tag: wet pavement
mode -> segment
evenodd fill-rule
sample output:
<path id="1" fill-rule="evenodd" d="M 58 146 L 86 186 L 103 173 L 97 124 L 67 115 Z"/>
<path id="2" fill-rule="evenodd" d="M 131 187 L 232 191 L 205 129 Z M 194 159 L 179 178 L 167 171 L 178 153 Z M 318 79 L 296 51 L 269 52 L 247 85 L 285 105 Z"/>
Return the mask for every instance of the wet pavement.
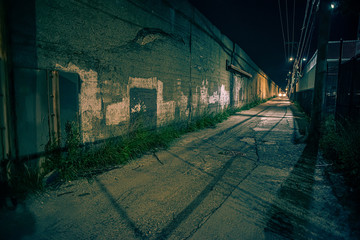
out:
<path id="1" fill-rule="evenodd" d="M 1 217 L 3 236 L 10 239 L 259 239 L 359 239 L 351 233 L 348 221 L 350 210 L 343 208 L 335 197 L 330 184 L 324 174 L 324 162 L 311 144 L 301 144 L 297 121 L 301 116 L 286 98 L 276 98 L 252 109 L 238 113 L 216 127 L 184 135 L 168 149 L 144 156 L 120 168 L 102 174 L 89 181 L 85 179 L 67 183 L 40 196 L 33 196 L 14 211 L 2 212 Z"/>

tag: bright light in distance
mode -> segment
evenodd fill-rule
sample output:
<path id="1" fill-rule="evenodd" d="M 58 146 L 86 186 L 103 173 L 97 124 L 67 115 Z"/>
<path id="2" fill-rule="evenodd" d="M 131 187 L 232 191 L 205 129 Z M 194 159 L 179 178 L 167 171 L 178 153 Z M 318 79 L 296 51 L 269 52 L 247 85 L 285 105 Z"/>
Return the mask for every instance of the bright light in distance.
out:
<path id="1" fill-rule="evenodd" d="M 333 10 L 335 8 L 335 4 L 333 3 L 332 2 L 330 6 Z"/>
<path id="2" fill-rule="evenodd" d="M 281 92 L 277 95 L 280 97 L 286 96 L 286 94 L 282 92 Z"/>
<path id="3" fill-rule="evenodd" d="M 293 56 L 292 58 L 291 56 L 289 59 L 290 62 L 294 60 Z"/>
<path id="4" fill-rule="evenodd" d="M 307 59 L 304 57 L 302 60 L 302 61 L 306 61 Z"/>

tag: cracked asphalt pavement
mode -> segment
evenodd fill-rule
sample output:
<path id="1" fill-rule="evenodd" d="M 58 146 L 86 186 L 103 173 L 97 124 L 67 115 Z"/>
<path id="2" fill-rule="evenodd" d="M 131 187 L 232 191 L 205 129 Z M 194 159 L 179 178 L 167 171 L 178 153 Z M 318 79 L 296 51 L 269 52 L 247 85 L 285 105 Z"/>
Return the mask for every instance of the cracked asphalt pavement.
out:
<path id="1" fill-rule="evenodd" d="M 323 172 L 323 160 L 314 153 L 313 146 L 300 143 L 296 119 L 301 118 L 287 98 L 276 98 L 249 110 L 240 112 L 215 127 L 187 134 L 175 141 L 169 149 L 143 156 L 122 167 L 97 176 L 91 181 L 84 179 L 66 183 L 55 190 L 51 190 L 39 196 L 33 196 L 15 210 L 6 213 L 1 216 L 5 238 L 12 239 L 260 239 L 357 239 L 351 232 L 348 221 L 349 212 L 339 204 Z"/>

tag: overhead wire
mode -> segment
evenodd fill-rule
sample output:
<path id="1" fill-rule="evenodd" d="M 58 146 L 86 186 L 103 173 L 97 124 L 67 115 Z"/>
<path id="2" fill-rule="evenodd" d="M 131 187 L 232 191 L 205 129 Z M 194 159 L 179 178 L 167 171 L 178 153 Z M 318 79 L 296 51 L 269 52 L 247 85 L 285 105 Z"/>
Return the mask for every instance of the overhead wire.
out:
<path id="1" fill-rule="evenodd" d="M 309 26 L 311 20 L 314 20 L 313 16 L 315 16 L 313 12 L 314 7 L 315 3 L 315 0 L 313 0 L 312 3 L 310 11 L 308 17 L 305 29 L 305 32 L 303 40 L 301 43 L 300 52 L 298 57 L 300 58 L 298 59 L 301 59 L 305 46 L 306 41 L 307 42 Z"/>
<path id="2" fill-rule="evenodd" d="M 289 27 L 288 12 L 288 7 L 287 0 L 285 0 L 285 10 L 287 29 L 286 27 L 287 31 L 286 30 L 287 34 L 287 47 L 288 53 L 290 56 L 290 46 L 289 42 L 290 43 L 289 31 Z"/>
<path id="3" fill-rule="evenodd" d="M 296 79 L 295 81 L 297 74 L 297 70 L 299 66 L 299 54 L 303 39 L 304 38 L 305 40 L 304 33 L 306 23 L 310 0 L 307 0 L 306 8 L 305 10 L 304 19 L 302 24 L 300 38 L 298 44 L 296 55 L 294 62 L 292 66 L 292 76 L 290 80 L 289 78 L 289 93 L 291 94 L 294 88 L 294 83 L 295 85 Z"/>
<path id="4" fill-rule="evenodd" d="M 291 55 L 294 56 L 294 39 L 295 23 L 295 6 L 296 6 L 295 2 L 296 4 L 295 0 L 293 2 L 293 21 L 292 34 L 292 38 L 291 51 Z"/>
<path id="5" fill-rule="evenodd" d="M 306 53 L 305 57 L 309 57 L 309 55 L 311 47 L 311 43 L 313 35 L 313 34 L 315 27 L 316 15 L 317 7 L 320 1 L 321 0 L 318 0 L 317 3 L 316 5 L 315 3 L 316 9 L 315 7 L 315 12 L 313 14 L 313 18 L 310 28 L 309 39 L 308 37 L 307 42 L 305 46 L 304 52 L 306 52 Z"/>
<path id="6" fill-rule="evenodd" d="M 300 48 L 300 44 L 302 40 L 304 28 L 305 28 L 305 24 L 307 16 L 308 9 L 310 0 L 307 0 L 307 2 L 305 12 L 304 18 L 301 30 L 300 40 L 299 41 L 299 45 L 297 50 L 296 59 L 298 59 L 299 52 Z"/>
<path id="7" fill-rule="evenodd" d="M 310 29 L 310 33 L 307 44 L 306 43 L 306 47 L 304 51 L 305 53 L 306 51 L 306 54 L 302 56 L 305 56 L 307 59 L 309 56 L 311 46 L 311 42 L 314 30 L 314 22 L 316 21 L 313 21 L 311 26 Z"/>
<path id="8" fill-rule="evenodd" d="M 286 62 L 288 58 L 288 56 L 287 58 L 286 43 L 285 39 L 284 28 L 282 18 L 281 9 L 280 0 L 278 0 L 279 12 L 281 27 L 282 31 L 283 43 L 285 58 Z"/>

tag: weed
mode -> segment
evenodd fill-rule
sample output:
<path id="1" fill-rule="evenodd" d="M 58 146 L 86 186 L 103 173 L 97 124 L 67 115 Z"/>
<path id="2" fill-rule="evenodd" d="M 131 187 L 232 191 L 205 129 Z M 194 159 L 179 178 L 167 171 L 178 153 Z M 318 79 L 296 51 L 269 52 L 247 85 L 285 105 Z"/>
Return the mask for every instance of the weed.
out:
<path id="1" fill-rule="evenodd" d="M 18 173 L 13 176 L 11 183 L 16 193 L 21 195 L 22 196 L 23 196 L 29 192 L 35 192 L 42 189 L 42 176 L 43 175 L 39 174 L 39 171 L 37 167 L 32 167 L 25 164 L 23 164 L 17 172 Z"/>
<path id="2" fill-rule="evenodd" d="M 320 141 L 320 146 L 323 151 L 324 157 L 332 161 L 336 169 L 342 172 L 346 178 L 349 184 L 353 186 L 359 186 L 360 182 L 360 151 L 359 147 L 360 143 L 360 129 L 359 123 L 356 123 L 345 120 L 341 122 L 339 121 L 335 121 L 333 117 L 329 117 L 325 122 L 323 126 L 322 132 L 322 137 Z"/>
<path id="3" fill-rule="evenodd" d="M 80 176 L 91 176 L 92 173 L 98 173 L 102 169 L 105 171 L 110 166 L 123 164 L 150 151 L 155 151 L 159 148 L 167 148 L 177 138 L 186 133 L 210 127 L 215 127 L 217 123 L 224 121 L 230 116 L 239 111 L 253 107 L 267 100 L 255 99 L 257 100 L 241 108 L 228 108 L 220 113 L 215 113 L 205 112 L 203 116 L 187 124 L 177 124 L 171 125 L 157 129 L 152 129 L 144 127 L 144 123 L 139 119 L 135 119 L 131 127 L 128 135 L 114 140 L 108 140 L 103 144 L 99 146 L 94 146 L 90 149 L 81 151 L 79 133 L 76 123 L 69 123 L 66 128 L 66 137 L 65 152 L 62 153 L 57 143 L 48 145 L 48 157 L 46 163 L 48 171 L 57 169 L 63 179 L 70 180 Z"/>
<path id="4" fill-rule="evenodd" d="M 267 99 L 261 99 L 260 97 L 256 97 L 253 101 L 247 104 L 242 106 L 241 108 L 237 109 L 239 111 L 248 110 L 269 100 L 275 97 L 271 97 Z"/>
<path id="5" fill-rule="evenodd" d="M 2 162 L 3 166 L 1 175 L 2 173 L 0 184 L 0 209 L 3 207 L 8 207 L 12 209 L 15 209 L 18 202 L 24 200 L 28 193 L 36 192 L 42 189 L 42 175 L 40 175 L 37 167 L 32 167 L 27 164 L 16 161 L 11 161 L 7 160 Z M 11 200 L 12 206 L 8 205 L 6 201 L 7 197 Z"/>
<path id="6" fill-rule="evenodd" d="M 44 164 L 45 172 L 49 172 L 54 169 L 58 171 L 60 175 L 63 179 L 68 180 L 73 179 L 77 174 L 77 170 L 82 167 L 81 159 L 80 136 L 78 125 L 76 122 L 67 122 L 65 126 L 66 135 L 65 142 L 65 150 L 67 151 L 62 151 L 59 141 L 49 142 L 45 148 L 47 154 L 47 158 Z"/>

